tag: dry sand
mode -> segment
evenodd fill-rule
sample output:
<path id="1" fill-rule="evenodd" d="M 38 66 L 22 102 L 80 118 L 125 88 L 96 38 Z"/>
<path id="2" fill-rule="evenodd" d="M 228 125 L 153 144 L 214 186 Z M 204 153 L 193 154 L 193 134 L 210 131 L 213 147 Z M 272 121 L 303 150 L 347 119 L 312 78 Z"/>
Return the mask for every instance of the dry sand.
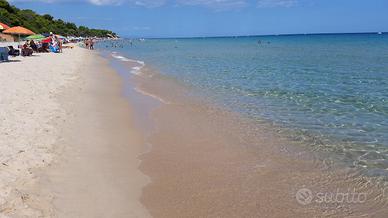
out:
<path id="1" fill-rule="evenodd" d="M 148 213 L 139 202 L 142 188 L 149 180 L 138 169 L 139 161 L 137 157 L 143 150 L 142 136 L 131 125 L 131 113 L 126 100 L 121 97 L 121 82 L 114 72 L 109 69 L 106 62 L 96 54 L 80 48 L 65 50 L 63 54 L 42 54 L 26 58 L 14 58 L 15 62 L 0 64 L 0 121 L 0 151 L 0 217 L 149 217 Z"/>
<path id="2" fill-rule="evenodd" d="M 62 122 L 68 116 L 57 100 L 56 95 L 60 90 L 65 89 L 77 78 L 77 68 L 82 62 L 81 58 L 84 53 L 80 50 L 74 50 L 60 55 L 42 54 L 27 58 L 12 58 L 12 62 L 0 64 L 0 127 L 1 131 L 0 138 L 0 216 L 13 216 L 17 217 L 23 215 L 37 217 L 41 213 L 35 207 L 35 202 L 43 200 L 38 196 L 32 195 L 28 190 L 37 180 L 35 169 L 47 166 L 52 162 L 54 145 L 59 135 L 59 128 L 52 124 Z"/>

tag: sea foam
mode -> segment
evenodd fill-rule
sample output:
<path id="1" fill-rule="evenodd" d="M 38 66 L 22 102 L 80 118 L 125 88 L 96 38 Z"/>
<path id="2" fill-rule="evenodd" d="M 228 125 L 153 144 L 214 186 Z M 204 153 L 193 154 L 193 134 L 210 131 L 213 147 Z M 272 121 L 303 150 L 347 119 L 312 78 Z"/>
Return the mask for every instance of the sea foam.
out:
<path id="1" fill-rule="evenodd" d="M 116 52 L 112 52 L 111 55 L 114 58 L 124 62 L 130 62 L 135 63 L 136 66 L 131 67 L 130 73 L 137 75 L 140 75 L 141 73 L 142 68 L 145 66 L 145 62 L 138 60 L 136 60 L 130 59 L 120 55 Z"/>

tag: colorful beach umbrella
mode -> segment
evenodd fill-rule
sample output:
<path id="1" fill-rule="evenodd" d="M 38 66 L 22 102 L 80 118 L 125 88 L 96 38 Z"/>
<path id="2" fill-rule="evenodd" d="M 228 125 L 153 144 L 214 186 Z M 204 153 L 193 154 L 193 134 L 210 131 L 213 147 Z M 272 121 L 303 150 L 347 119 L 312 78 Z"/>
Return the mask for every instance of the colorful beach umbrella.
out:
<path id="1" fill-rule="evenodd" d="M 0 30 L 5 30 L 11 28 L 9 26 L 5 24 L 0 22 Z"/>
<path id="2" fill-rule="evenodd" d="M 66 37 L 59 35 L 55 35 L 60 39 L 68 39 Z"/>
<path id="3" fill-rule="evenodd" d="M 5 30 L 4 32 L 3 30 L 3 33 L 17 35 L 34 35 L 35 33 L 28 29 L 20 26 L 16 26 L 18 27 L 13 27 Z"/>
<path id="4" fill-rule="evenodd" d="M 46 38 L 46 37 L 40 34 L 34 34 L 36 35 L 32 35 L 25 38 L 27 40 L 42 40 Z"/>

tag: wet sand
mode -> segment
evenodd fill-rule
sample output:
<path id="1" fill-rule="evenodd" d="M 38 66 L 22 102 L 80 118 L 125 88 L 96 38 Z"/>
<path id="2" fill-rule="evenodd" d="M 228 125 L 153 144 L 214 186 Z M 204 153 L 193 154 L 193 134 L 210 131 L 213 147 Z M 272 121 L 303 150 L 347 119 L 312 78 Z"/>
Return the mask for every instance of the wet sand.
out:
<path id="1" fill-rule="evenodd" d="M 164 78 L 150 69 L 144 69 L 142 76 L 134 78 L 138 92 L 159 101 L 160 105 L 152 110 L 152 118 L 154 125 L 154 130 L 147 139 L 152 146 L 151 151 L 141 156 L 142 162 L 140 169 L 151 178 L 152 182 L 145 187 L 141 200 L 154 217 L 384 217 L 388 214 L 387 205 L 387 196 L 384 192 L 385 182 L 361 175 L 358 170 L 339 166 L 333 163 L 330 158 L 315 154 L 302 145 L 278 134 L 263 124 L 247 119 L 227 110 L 187 96 L 187 87 L 183 87 L 172 80 Z M 359 196 L 361 203 L 351 199 L 341 199 L 341 193 Z M 311 196 L 299 195 L 305 189 L 311 190 Z"/>

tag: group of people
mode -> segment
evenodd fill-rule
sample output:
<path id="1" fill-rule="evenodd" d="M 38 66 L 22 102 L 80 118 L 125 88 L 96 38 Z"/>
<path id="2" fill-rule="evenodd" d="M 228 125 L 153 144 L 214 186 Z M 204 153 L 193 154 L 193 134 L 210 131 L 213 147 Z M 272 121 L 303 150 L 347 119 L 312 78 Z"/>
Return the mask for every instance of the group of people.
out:
<path id="1" fill-rule="evenodd" d="M 94 46 L 95 42 L 94 39 L 90 38 L 84 40 L 85 48 L 90 50 L 94 50 Z"/>
<path id="2" fill-rule="evenodd" d="M 15 48 L 11 45 L 4 47 L 0 47 L 0 62 L 8 61 L 8 56 L 12 56 L 15 57 L 20 55 L 23 56 L 31 56 L 35 53 L 47 53 L 51 52 L 56 53 L 62 53 L 62 48 L 73 48 L 73 46 L 64 46 L 63 43 L 69 42 L 66 38 L 61 38 L 61 37 L 50 32 L 48 37 L 41 40 L 26 40 L 21 46 L 20 44 Z M 94 50 L 95 39 L 89 38 L 84 40 L 84 44 L 87 49 Z M 74 40 L 70 42 L 75 42 L 74 43 L 78 42 L 82 42 L 82 39 Z"/>
<path id="3" fill-rule="evenodd" d="M 21 55 L 24 56 L 31 56 L 34 52 L 38 53 L 42 53 L 49 52 L 49 43 L 43 43 L 39 41 L 35 42 L 34 40 L 28 40 L 22 45 L 21 50 Z"/>
<path id="4" fill-rule="evenodd" d="M 39 53 L 49 53 L 47 52 L 61 53 L 62 51 L 62 42 L 55 34 L 51 33 L 50 32 L 50 36 L 45 40 L 40 41 L 28 40 L 22 45 L 21 50 L 21 55 L 24 56 L 31 56 L 34 52 Z"/>

